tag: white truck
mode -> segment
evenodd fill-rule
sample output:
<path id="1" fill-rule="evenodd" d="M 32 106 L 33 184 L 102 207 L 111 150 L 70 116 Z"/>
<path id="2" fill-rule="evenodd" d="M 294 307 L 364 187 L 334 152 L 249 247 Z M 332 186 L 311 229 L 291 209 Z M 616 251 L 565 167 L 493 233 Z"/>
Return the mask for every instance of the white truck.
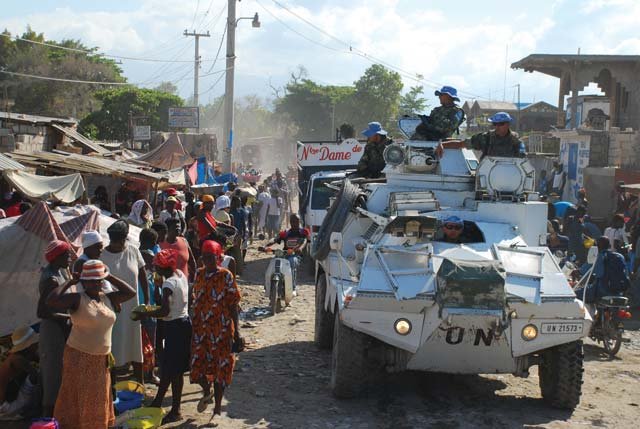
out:
<path id="1" fill-rule="evenodd" d="M 346 179 L 329 211 L 310 252 L 318 262 L 316 277 L 316 306 L 315 341 L 319 347 L 332 349 L 331 386 L 336 397 L 355 397 L 380 372 L 415 370 L 461 374 L 508 373 L 527 378 L 530 367 L 537 364 L 542 397 L 553 406 L 574 409 L 580 401 L 583 370 L 582 338 L 589 332 L 592 319 L 576 296 L 546 245 L 547 208 L 534 190 L 534 170 L 525 158 L 485 158 L 479 164 L 473 153 L 463 148 L 445 149 L 443 158 L 436 157 L 438 142 L 410 141 L 391 145 L 385 150 L 386 183 L 355 184 Z M 446 240 L 443 227 L 455 216 L 464 223 L 459 241 Z"/>
<path id="2" fill-rule="evenodd" d="M 364 151 L 365 142 L 354 139 L 346 139 L 342 141 L 298 141 L 297 157 L 299 170 L 298 181 L 300 207 L 299 211 L 304 226 L 310 230 L 312 240 L 317 233 L 329 207 L 331 198 L 335 195 L 336 191 L 325 185 L 331 182 L 343 179 L 348 172 L 355 169 Z"/>

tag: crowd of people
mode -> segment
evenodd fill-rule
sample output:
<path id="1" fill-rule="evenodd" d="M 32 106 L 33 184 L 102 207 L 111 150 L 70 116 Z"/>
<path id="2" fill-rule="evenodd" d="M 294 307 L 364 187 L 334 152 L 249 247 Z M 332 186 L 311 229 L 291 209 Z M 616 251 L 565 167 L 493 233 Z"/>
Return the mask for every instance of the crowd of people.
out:
<path id="1" fill-rule="evenodd" d="M 131 371 L 132 378 L 140 383 L 156 383 L 159 389 L 150 406 L 159 408 L 169 388 L 172 394 L 172 405 L 163 423 L 181 420 L 181 400 L 184 374 L 190 372 L 190 382 L 202 386 L 202 397 L 197 407 L 201 413 L 213 402 L 213 416 L 221 414 L 223 392 L 231 383 L 236 353 L 244 349 L 238 322 L 240 295 L 235 278 L 242 275 L 248 243 L 257 235 L 280 239 L 280 228 L 291 207 L 287 180 L 277 170 L 258 186 L 252 183 L 241 188 L 229 182 L 227 191 L 214 195 L 167 189 L 159 197 L 163 205 L 155 212 L 151 203 L 124 185 L 118 192 L 115 205 L 121 210 L 107 230 L 108 241 L 97 231 L 85 231 L 82 236 L 82 249 L 78 255 L 68 242 L 55 240 L 45 250 L 46 265 L 41 274 L 37 315 L 41 321 L 37 333 L 30 327 L 21 327 L 13 335 L 13 349 L 0 367 L 0 419 L 20 418 L 24 414 L 54 417 L 65 428 L 106 428 L 114 425 L 114 386 L 116 378 Z M 106 189 L 98 187 L 93 203 L 103 210 L 110 209 Z M 17 192 L 7 204 L 10 215 L 21 207 L 22 197 Z M 138 237 L 132 236 L 131 225 L 140 228 Z"/>
<path id="2" fill-rule="evenodd" d="M 589 214 L 589 201 L 587 197 L 587 191 L 583 188 L 578 191 L 577 203 L 558 201 L 548 203 L 548 235 L 547 246 L 554 252 L 563 252 L 579 269 L 574 272 L 575 281 L 591 269 L 594 281 L 584 288 L 580 288 L 577 292 L 579 298 L 585 297 L 586 302 L 593 302 L 602 296 L 623 294 L 630 289 L 640 267 L 640 212 L 637 207 L 637 197 L 627 194 L 623 188 L 624 183 L 617 183 L 616 212 L 611 217 L 604 231 L 594 222 Z M 559 183 L 563 171 L 556 163 L 553 181 Z M 593 247 L 598 249 L 595 262 L 589 263 L 588 252 Z"/>

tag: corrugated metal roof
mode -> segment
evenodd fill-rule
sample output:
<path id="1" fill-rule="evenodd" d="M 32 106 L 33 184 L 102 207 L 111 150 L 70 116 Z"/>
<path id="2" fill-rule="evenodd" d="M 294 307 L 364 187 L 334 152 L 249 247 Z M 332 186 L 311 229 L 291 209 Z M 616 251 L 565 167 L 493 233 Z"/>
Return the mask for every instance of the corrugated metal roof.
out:
<path id="1" fill-rule="evenodd" d="M 84 145 L 95 152 L 102 154 L 108 153 L 109 151 L 93 141 L 79 133 L 75 130 L 69 127 L 61 126 L 63 125 L 52 124 L 52 126 L 62 132 L 66 135 L 73 140 L 78 142 Z"/>
<path id="2" fill-rule="evenodd" d="M 34 124 L 37 123 L 58 123 L 70 125 L 77 125 L 77 120 L 70 118 L 59 118 L 19 113 L 0 111 L 0 119 L 8 119 L 12 121 L 19 122 L 26 122 Z"/>
<path id="3" fill-rule="evenodd" d="M 25 168 L 23 165 L 16 161 L 0 153 L 0 171 L 1 171 L 24 170 Z"/>
<path id="4" fill-rule="evenodd" d="M 16 151 L 9 154 L 12 158 L 21 162 L 21 163 L 39 168 L 57 171 L 73 171 L 87 174 L 108 175 L 112 175 L 127 178 L 127 177 L 150 181 L 167 181 L 167 175 L 144 170 L 141 166 L 125 162 L 107 159 L 99 156 L 91 156 L 75 154 L 44 152 L 29 153 Z"/>

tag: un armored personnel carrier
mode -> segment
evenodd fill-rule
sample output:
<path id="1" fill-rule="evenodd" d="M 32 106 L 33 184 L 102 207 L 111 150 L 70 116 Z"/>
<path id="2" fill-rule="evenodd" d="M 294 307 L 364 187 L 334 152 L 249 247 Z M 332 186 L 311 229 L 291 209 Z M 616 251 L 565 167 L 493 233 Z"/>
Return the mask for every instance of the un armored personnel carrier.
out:
<path id="1" fill-rule="evenodd" d="M 525 158 L 485 158 L 481 162 L 462 144 L 448 143 L 442 157 L 435 156 L 439 142 L 409 140 L 386 148 L 386 182 L 359 184 L 346 179 L 331 206 L 311 252 L 316 261 L 316 302 L 315 341 L 321 348 L 332 348 L 331 387 L 336 397 L 354 397 L 381 371 L 391 372 L 413 370 L 461 374 L 508 373 L 527 378 L 531 366 L 538 365 L 542 397 L 553 406 L 573 409 L 580 401 L 583 369 L 582 338 L 588 334 L 592 319 L 570 287 L 546 244 L 547 206 L 534 191 L 534 169 Z M 444 241 L 442 224 L 454 215 L 465 224 L 458 244 Z"/>

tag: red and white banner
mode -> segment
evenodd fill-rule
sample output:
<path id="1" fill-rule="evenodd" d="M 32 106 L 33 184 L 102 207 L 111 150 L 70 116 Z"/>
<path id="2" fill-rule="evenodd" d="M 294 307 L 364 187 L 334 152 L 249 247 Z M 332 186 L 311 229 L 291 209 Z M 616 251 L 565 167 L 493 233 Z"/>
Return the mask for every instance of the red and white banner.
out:
<path id="1" fill-rule="evenodd" d="M 297 156 L 298 162 L 301 167 L 314 166 L 331 166 L 340 165 L 351 166 L 356 165 L 364 153 L 365 143 L 354 139 L 348 139 L 340 143 L 331 142 L 327 143 L 304 143 L 298 145 Z"/>

